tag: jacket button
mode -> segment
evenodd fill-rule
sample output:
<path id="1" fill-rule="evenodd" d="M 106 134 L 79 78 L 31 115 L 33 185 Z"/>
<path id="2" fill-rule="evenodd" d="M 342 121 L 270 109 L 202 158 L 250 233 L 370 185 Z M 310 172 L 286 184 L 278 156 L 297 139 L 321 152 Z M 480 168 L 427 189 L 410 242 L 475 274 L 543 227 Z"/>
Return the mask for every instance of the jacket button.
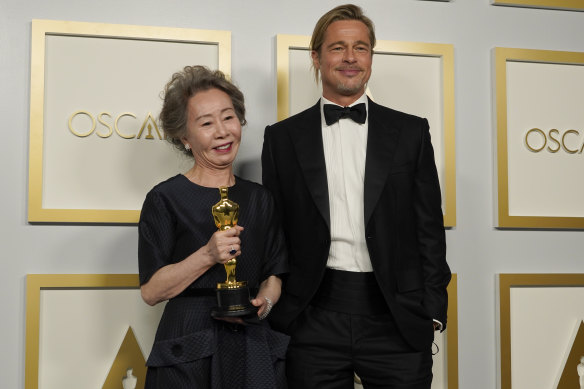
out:
<path id="1" fill-rule="evenodd" d="M 183 349 L 181 345 L 179 344 L 174 344 L 171 348 L 171 354 L 172 352 L 173 356 L 178 357 L 182 356 L 183 352 Z"/>

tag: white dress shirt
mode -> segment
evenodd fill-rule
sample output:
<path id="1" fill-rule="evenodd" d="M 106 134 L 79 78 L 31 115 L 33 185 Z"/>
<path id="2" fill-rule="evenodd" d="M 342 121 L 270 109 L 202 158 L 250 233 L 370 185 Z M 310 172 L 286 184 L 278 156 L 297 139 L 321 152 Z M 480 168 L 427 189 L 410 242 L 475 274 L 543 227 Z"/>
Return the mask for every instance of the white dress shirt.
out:
<path id="1" fill-rule="evenodd" d="M 358 272 L 369 272 L 373 271 L 365 239 L 364 208 L 364 181 L 368 126 L 368 120 L 363 124 L 359 124 L 348 118 L 344 118 L 329 126 L 325 122 L 323 110 L 324 104 L 335 104 L 322 97 L 321 102 L 321 113 L 322 133 L 327 176 L 329 200 L 331 229 L 331 243 L 327 265 L 331 269 Z M 351 105 L 362 103 L 368 104 L 366 95 L 364 94 Z"/>

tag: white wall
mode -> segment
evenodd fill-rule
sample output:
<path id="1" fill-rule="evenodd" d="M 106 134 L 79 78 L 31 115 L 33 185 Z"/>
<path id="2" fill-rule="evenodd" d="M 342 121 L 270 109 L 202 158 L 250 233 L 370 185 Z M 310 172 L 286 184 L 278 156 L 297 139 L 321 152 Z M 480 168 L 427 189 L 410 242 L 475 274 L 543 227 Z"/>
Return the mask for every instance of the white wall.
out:
<path id="1" fill-rule="evenodd" d="M 31 19 L 46 19 L 226 30 L 232 31 L 232 75 L 245 93 L 249 114 L 240 160 L 254 167 L 245 173 L 249 178 L 260 179 L 259 158 L 264 125 L 276 121 L 275 35 L 279 33 L 309 35 L 318 17 L 327 10 L 343 2 L 302 0 L 279 2 L 267 0 L 236 1 L 136 0 L 69 1 L 65 0 L 0 0 L 0 179 L 0 305 L 2 312 L 0 323 L 0 388 L 22 388 L 24 383 L 25 309 L 25 275 L 31 273 L 137 273 L 136 245 L 137 235 L 135 226 L 28 225 L 27 220 L 28 133 Z M 498 230 L 493 227 L 493 158 L 494 132 L 492 94 L 491 49 L 496 46 L 584 52 L 584 13 L 578 12 L 497 7 L 489 4 L 489 0 L 455 0 L 448 2 L 409 0 L 357 0 L 376 23 L 378 39 L 446 43 L 455 46 L 457 170 L 457 227 L 447 232 L 449 262 L 459 281 L 459 382 L 462 389 L 495 388 L 498 384 L 497 294 L 495 281 L 497 273 L 521 272 L 584 272 L 581 231 L 554 231 Z"/>

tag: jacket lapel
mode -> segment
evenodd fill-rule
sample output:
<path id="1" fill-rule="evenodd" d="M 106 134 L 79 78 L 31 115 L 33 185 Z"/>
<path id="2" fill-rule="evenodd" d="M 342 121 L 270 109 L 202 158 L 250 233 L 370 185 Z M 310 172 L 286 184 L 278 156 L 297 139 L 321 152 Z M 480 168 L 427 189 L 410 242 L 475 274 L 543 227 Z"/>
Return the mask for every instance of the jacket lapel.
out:
<path id="1" fill-rule="evenodd" d="M 291 131 L 291 135 L 300 167 L 304 176 L 306 184 L 316 206 L 319 210 L 330 230 L 330 217 L 328 187 L 322 137 L 322 130 L 320 108 L 320 100 L 316 105 L 306 110 L 299 123 Z"/>
<path id="2" fill-rule="evenodd" d="M 366 227 L 371 217 L 385 185 L 393 160 L 399 137 L 399 131 L 392 126 L 390 115 L 385 115 L 380 106 L 369 99 L 368 104 L 368 132 L 364 187 L 364 211 L 365 225 Z"/>

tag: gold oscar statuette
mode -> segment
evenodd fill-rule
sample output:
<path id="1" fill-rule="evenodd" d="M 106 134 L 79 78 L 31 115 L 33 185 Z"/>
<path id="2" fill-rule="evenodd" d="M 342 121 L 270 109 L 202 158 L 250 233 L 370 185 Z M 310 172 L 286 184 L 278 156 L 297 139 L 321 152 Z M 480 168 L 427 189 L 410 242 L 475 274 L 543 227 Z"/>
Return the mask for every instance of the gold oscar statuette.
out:
<path id="1" fill-rule="evenodd" d="M 233 257 L 227 261 L 224 265 L 226 273 L 226 282 L 218 283 L 216 290 L 218 306 L 214 308 L 210 314 L 214 317 L 234 317 L 250 315 L 257 312 L 257 308 L 250 303 L 250 296 L 249 289 L 246 281 L 236 281 L 236 271 L 237 257 Z M 239 215 L 239 205 L 228 198 L 228 187 L 220 187 L 219 189 L 221 200 L 212 207 L 212 214 L 217 228 L 222 231 L 232 228 L 237 224 Z"/>

